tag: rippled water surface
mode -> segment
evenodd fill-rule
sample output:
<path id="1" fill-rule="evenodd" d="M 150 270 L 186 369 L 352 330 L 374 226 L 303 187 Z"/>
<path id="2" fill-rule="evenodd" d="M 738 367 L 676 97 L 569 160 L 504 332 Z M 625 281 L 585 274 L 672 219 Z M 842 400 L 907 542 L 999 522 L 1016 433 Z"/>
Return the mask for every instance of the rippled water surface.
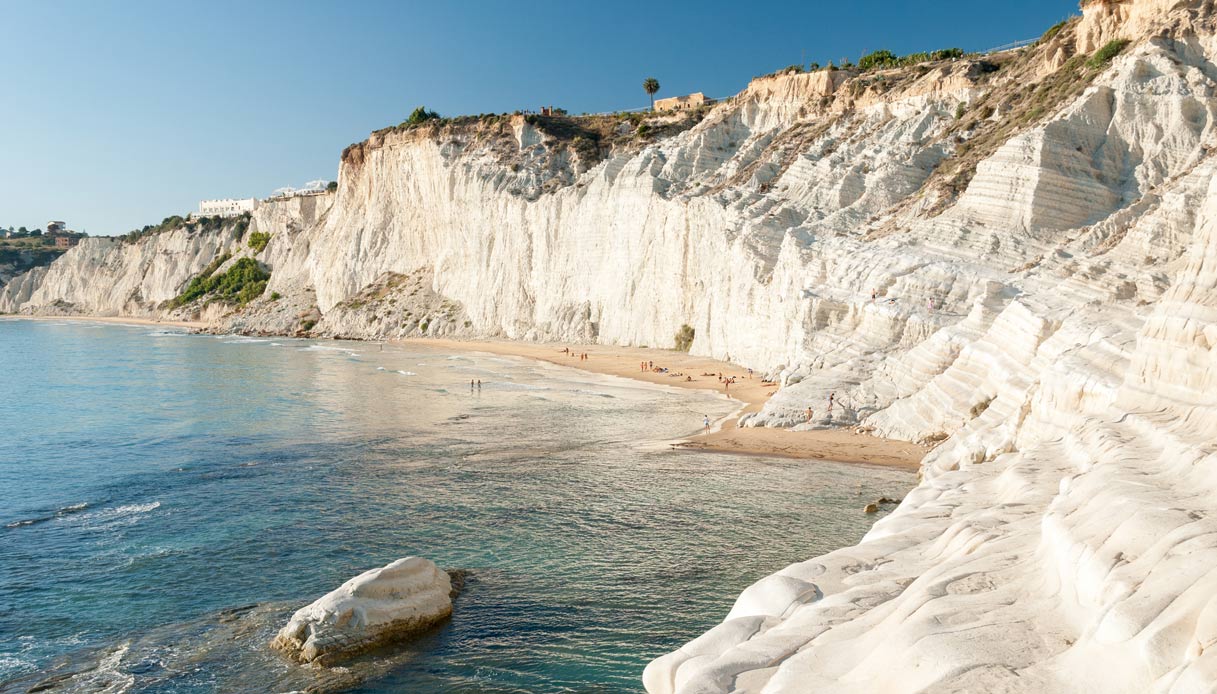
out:
<path id="1" fill-rule="evenodd" d="M 669 451 L 661 441 L 697 429 L 704 414 L 725 415 L 731 404 L 715 396 L 663 389 L 522 360 L 393 345 L 185 335 L 157 328 L 0 320 L 0 422 L 0 691 L 23 691 L 39 683 L 53 691 L 173 692 L 326 690 L 368 692 L 639 692 L 643 665 L 717 623 L 747 584 L 794 561 L 858 541 L 874 519 L 859 512 L 865 499 L 901 495 L 914 483 L 910 473 L 874 467 Z M 452 621 L 407 648 L 324 673 L 287 665 L 264 645 L 291 612 L 364 570 L 413 553 L 472 573 Z M 469 379 L 482 379 L 483 390 L 470 392 Z"/>

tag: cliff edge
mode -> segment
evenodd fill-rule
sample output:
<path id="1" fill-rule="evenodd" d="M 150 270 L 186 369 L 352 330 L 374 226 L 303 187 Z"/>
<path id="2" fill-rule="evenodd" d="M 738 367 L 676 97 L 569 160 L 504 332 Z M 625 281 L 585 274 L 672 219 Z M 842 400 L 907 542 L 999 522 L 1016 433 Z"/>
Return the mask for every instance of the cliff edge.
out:
<path id="1" fill-rule="evenodd" d="M 1073 18 L 1022 50 L 879 70 L 773 75 L 687 122 L 486 117 L 387 129 L 344 151 L 336 193 L 259 207 L 248 233 L 270 234 L 259 250 L 221 230 L 161 234 L 117 251 L 91 239 L 49 266 L 13 280 L 0 293 L 0 310 L 194 314 L 228 330 L 373 338 L 441 334 L 669 347 L 682 324 L 696 329 L 691 351 L 741 363 L 781 379 L 781 390 L 745 425 L 791 427 L 851 426 L 910 441 L 942 441 L 924 462 L 922 483 L 858 545 L 792 565 L 746 589 L 722 624 L 646 669 L 650 692 L 858 691 L 1209 692 L 1217 680 L 1217 496 L 1213 344 L 1217 344 L 1216 32 L 1213 2 L 1193 0 L 1092 0 Z M 244 256 L 268 272 L 263 292 L 246 301 L 173 302 L 200 273 L 227 273 Z M 822 418 L 805 422 L 809 404 Z"/>

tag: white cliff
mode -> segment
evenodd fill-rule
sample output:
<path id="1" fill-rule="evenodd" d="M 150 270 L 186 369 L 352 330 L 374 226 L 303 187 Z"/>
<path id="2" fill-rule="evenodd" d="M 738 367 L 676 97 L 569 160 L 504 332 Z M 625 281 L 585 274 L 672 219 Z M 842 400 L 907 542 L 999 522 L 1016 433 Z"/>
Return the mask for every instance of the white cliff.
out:
<path id="1" fill-rule="evenodd" d="M 367 571 L 349 580 L 336 589 L 296 612 L 273 640 L 272 646 L 298 662 L 332 665 L 364 652 L 405 640 L 417 635 L 448 618 L 452 613 L 452 583 L 449 576 L 429 560 L 419 557 L 406 557 L 379 568 Z"/>
<path id="2" fill-rule="evenodd" d="M 1217 630 L 1216 458 L 1217 400 L 1211 387 L 1217 331 L 1217 80 L 1214 8 L 1201 0 L 1095 0 L 1056 33 L 1022 51 L 875 73 L 823 72 L 762 78 L 684 131 L 636 138 L 628 120 L 604 136 L 558 134 L 542 122 L 504 118 L 382 131 L 343 152 L 337 193 L 259 207 L 252 224 L 272 238 L 257 258 L 273 272 L 263 298 L 213 317 L 227 329 L 367 337 L 449 333 L 668 347 L 685 322 L 697 330 L 692 352 L 736 361 L 780 377 L 783 386 L 748 426 L 858 426 L 891 438 L 941 442 L 924 462 L 922 483 L 858 545 L 793 565 L 747 589 L 721 625 L 646 669 L 650 692 L 860 691 L 1213 692 Z M 0 311 L 155 312 L 217 253 L 241 248 L 240 239 L 178 240 L 166 236 L 120 252 L 81 244 L 52 265 L 11 281 L 0 297 Z M 1086 65 L 1092 54 L 1120 38 L 1131 42 L 1114 60 Z M 815 405 L 819 420 L 804 423 L 806 406 Z M 835 392 L 833 418 L 822 405 Z"/>
<path id="3" fill-rule="evenodd" d="M 244 229 L 234 223 L 208 231 L 195 231 L 179 226 L 133 243 L 109 237 L 86 238 L 50 265 L 16 278 L 0 289 L 0 312 L 55 313 L 106 316 L 160 316 L 161 304 L 176 297 L 190 280 L 218 256 L 238 249 Z"/>

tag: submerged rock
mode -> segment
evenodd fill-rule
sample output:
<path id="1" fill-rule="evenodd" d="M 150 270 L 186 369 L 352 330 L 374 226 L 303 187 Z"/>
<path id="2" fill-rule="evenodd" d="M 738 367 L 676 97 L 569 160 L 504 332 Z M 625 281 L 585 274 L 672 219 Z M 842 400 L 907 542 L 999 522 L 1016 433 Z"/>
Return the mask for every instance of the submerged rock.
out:
<path id="1" fill-rule="evenodd" d="M 456 591 L 450 576 L 429 560 L 419 557 L 406 557 L 356 576 L 311 604 L 297 611 L 272 642 L 272 646 L 298 662 L 328 666 L 370 650 L 412 638 L 449 617 L 452 612 L 452 599 Z"/>

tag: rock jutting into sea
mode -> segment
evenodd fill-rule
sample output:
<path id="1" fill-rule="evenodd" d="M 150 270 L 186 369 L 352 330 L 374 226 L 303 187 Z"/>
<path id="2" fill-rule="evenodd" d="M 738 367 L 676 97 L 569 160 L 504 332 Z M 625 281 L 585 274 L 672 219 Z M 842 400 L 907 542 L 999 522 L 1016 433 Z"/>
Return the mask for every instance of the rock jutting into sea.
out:
<path id="1" fill-rule="evenodd" d="M 452 613 L 454 581 L 430 560 L 418 557 L 405 557 L 380 568 L 367 571 L 347 581 L 338 588 L 296 612 L 272 642 L 272 646 L 298 662 L 329 666 L 365 652 L 410 639 L 448 618 Z"/>
<path id="2" fill-rule="evenodd" d="M 731 99 L 687 113 L 572 117 L 488 115 L 385 128 L 343 151 L 335 192 L 262 204 L 247 221 L 270 241 L 254 245 L 237 226 L 167 229 L 125 242 L 91 238 L 0 288 L 0 312 L 142 316 L 202 320 L 220 331 L 363 338 L 459 336 L 664 347 L 691 333 L 690 353 L 736 362 L 775 380 L 774 394 L 744 425 L 795 429 L 856 428 L 892 439 L 936 445 L 923 460 L 921 483 L 857 545 L 797 562 L 745 590 L 721 624 L 649 665 L 643 679 L 649 692 L 1105 692 L 1119 694 L 1212 692 L 1217 673 L 1217 256 L 1217 8 L 1203 0 L 1096 0 L 1025 47 L 886 69 L 793 71 L 759 77 Z M 270 274 L 240 299 L 184 293 L 199 276 L 251 271 L 251 257 Z"/>

